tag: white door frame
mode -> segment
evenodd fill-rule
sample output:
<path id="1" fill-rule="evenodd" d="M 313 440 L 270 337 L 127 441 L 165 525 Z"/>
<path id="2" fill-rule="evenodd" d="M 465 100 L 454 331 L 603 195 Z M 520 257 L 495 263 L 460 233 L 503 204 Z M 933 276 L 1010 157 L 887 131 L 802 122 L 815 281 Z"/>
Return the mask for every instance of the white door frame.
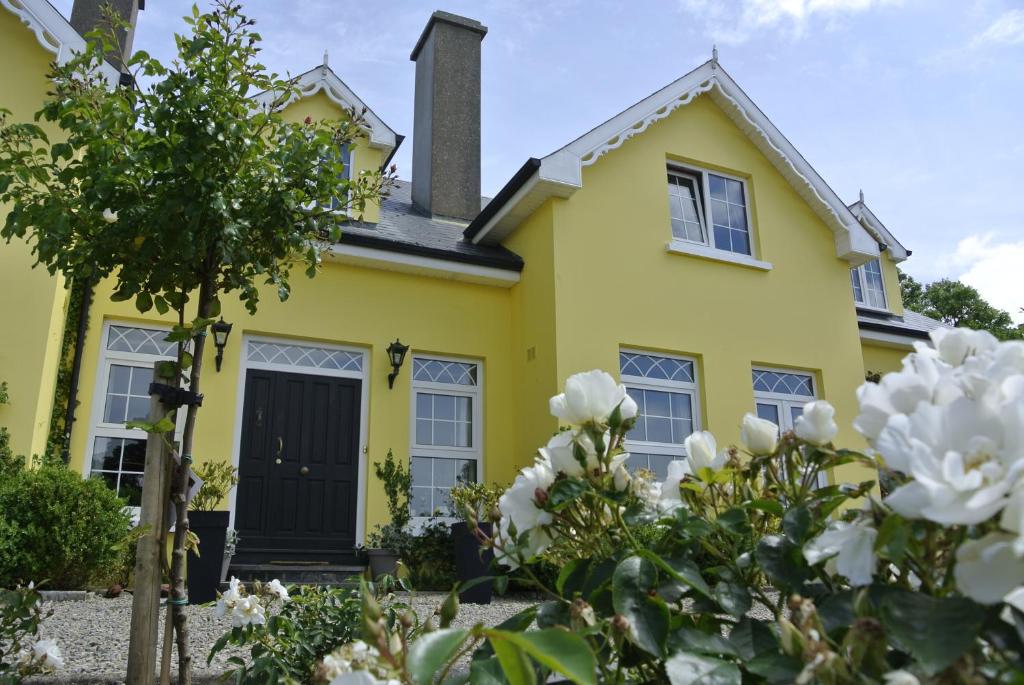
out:
<path id="1" fill-rule="evenodd" d="M 367 450 L 369 390 L 370 348 L 333 344 L 312 340 L 243 334 L 238 377 L 234 438 L 232 450 L 232 465 L 238 470 L 240 462 L 240 449 L 245 397 L 245 378 L 249 369 L 260 369 L 283 372 L 357 379 L 361 381 L 358 451 L 358 471 L 355 545 L 362 545 L 365 541 L 365 519 L 367 488 Z M 361 355 L 361 371 L 350 371 L 289 364 L 268 363 L 248 360 L 249 342 L 274 343 L 344 351 Z M 237 487 L 231 490 L 229 498 L 229 527 L 233 528 L 235 522 Z"/>

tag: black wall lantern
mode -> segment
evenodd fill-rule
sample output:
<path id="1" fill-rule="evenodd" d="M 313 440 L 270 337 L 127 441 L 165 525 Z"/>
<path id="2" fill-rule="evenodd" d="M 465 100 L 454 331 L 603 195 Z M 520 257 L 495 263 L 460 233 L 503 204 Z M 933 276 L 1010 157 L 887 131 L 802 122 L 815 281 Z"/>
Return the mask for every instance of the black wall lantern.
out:
<path id="1" fill-rule="evenodd" d="M 388 345 L 387 351 L 393 370 L 388 376 L 389 389 L 393 388 L 393 384 L 398 375 L 400 369 L 404 362 L 404 359 L 409 348 L 407 345 L 404 345 L 397 339 Z"/>
<path id="2" fill-rule="evenodd" d="M 222 317 L 220 320 L 212 324 L 211 328 L 213 335 L 216 349 L 215 366 L 218 373 L 221 369 L 224 349 L 227 343 L 228 338 L 232 329 L 232 324 L 225 322 Z"/>

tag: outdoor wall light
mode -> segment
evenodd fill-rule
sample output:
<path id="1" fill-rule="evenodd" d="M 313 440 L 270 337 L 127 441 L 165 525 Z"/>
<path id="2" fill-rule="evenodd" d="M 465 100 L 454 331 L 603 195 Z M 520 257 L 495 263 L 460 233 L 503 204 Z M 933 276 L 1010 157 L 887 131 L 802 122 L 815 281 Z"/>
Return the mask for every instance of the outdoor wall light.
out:
<path id="1" fill-rule="evenodd" d="M 393 388 L 393 384 L 398 375 L 409 347 L 401 343 L 397 338 L 394 342 L 390 343 L 387 349 L 388 356 L 393 369 L 388 376 L 389 389 Z"/>
<path id="2" fill-rule="evenodd" d="M 216 349 L 215 366 L 218 373 L 221 369 L 224 349 L 227 343 L 228 338 L 232 329 L 232 324 L 224 321 L 221 316 L 220 320 L 212 324 L 211 328 L 213 335 Z"/>

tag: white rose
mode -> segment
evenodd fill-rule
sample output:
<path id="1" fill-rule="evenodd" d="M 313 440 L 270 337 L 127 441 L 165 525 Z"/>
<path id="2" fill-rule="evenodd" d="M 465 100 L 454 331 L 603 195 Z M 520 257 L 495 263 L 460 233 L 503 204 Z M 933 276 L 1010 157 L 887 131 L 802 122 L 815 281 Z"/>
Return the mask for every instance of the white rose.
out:
<path id="1" fill-rule="evenodd" d="M 994 350 L 998 346 L 998 341 L 991 333 L 964 328 L 950 329 L 941 328 L 932 332 L 931 337 L 939 356 L 943 361 L 952 366 L 958 366 L 962 364 L 970 357 L 985 354 Z"/>
<path id="2" fill-rule="evenodd" d="M 60 649 L 54 640 L 50 639 L 43 639 L 38 641 L 33 645 L 32 650 L 33 660 L 40 662 L 44 668 L 54 670 L 63 668 L 64 664 Z"/>
<path id="3" fill-rule="evenodd" d="M 265 623 L 265 610 L 256 597 L 252 596 L 247 596 L 235 602 L 234 608 L 232 610 L 232 622 L 235 627 L 240 627 L 251 624 L 257 625 L 261 625 Z"/>
<path id="4" fill-rule="evenodd" d="M 102 213 L 102 217 L 106 223 L 110 224 L 114 223 L 118 221 L 118 213 L 113 211 L 109 208 L 105 208 Z"/>
<path id="5" fill-rule="evenodd" d="M 891 671 L 883 675 L 883 680 L 886 685 L 920 685 L 919 679 L 907 670 L 897 670 Z"/>
<path id="6" fill-rule="evenodd" d="M 725 464 L 728 455 L 724 452 L 718 452 L 715 437 L 709 431 L 699 431 L 691 434 L 683 441 L 692 472 L 696 475 L 702 468 L 709 468 L 713 471 L 719 471 Z"/>
<path id="7" fill-rule="evenodd" d="M 624 419 L 636 417 L 637 407 L 634 401 L 626 402 L 627 396 L 625 386 L 616 383 L 610 375 L 600 370 L 593 370 L 588 372 L 575 374 L 566 380 L 564 392 L 551 398 L 549 405 L 551 414 L 568 424 L 581 425 L 591 422 L 605 422 L 616 407 L 622 404 L 621 412 Z"/>
<path id="8" fill-rule="evenodd" d="M 289 601 L 290 597 L 287 588 L 284 587 L 278 579 L 273 579 L 264 586 L 266 592 L 278 598 L 283 601 Z"/>
<path id="9" fill-rule="evenodd" d="M 621 492 L 630 487 L 632 479 L 631 475 L 626 467 L 626 463 L 630 455 L 627 453 L 621 453 L 612 459 L 608 469 L 613 474 L 613 483 L 616 490 Z"/>
<path id="10" fill-rule="evenodd" d="M 220 595 L 215 608 L 215 615 L 219 618 L 223 617 L 234 608 L 235 604 L 240 598 L 240 581 L 236 577 L 232 576 L 229 582 L 229 589 Z"/>
<path id="11" fill-rule="evenodd" d="M 539 449 L 541 455 L 549 461 L 554 472 L 560 472 L 572 477 L 581 477 L 594 470 L 599 468 L 600 464 L 594 443 L 587 434 L 581 431 L 577 433 L 570 430 L 560 432 L 551 438 L 545 447 Z M 583 450 L 586 460 L 586 467 L 576 459 L 575 450 L 576 444 Z"/>
<path id="12" fill-rule="evenodd" d="M 990 533 L 979 539 L 966 541 L 957 549 L 954 576 L 958 590 L 965 595 L 982 604 L 995 604 L 1001 602 L 1013 590 L 1024 583 L 1024 560 L 1014 553 L 1014 536 L 1002 533 Z"/>
<path id="13" fill-rule="evenodd" d="M 853 586 L 870 585 L 877 563 L 874 551 L 874 543 L 878 532 L 865 520 L 859 520 L 853 523 L 840 521 L 832 523 L 827 530 L 807 544 L 803 551 L 804 556 L 809 564 L 814 565 L 831 558 L 835 557 L 836 571 L 847 578 Z"/>
<path id="14" fill-rule="evenodd" d="M 834 420 L 835 408 L 825 400 L 815 400 L 804 405 L 802 415 L 796 419 L 794 430 L 797 437 L 809 443 L 821 446 L 831 442 L 838 432 L 838 426 Z"/>
<path id="15" fill-rule="evenodd" d="M 658 505 L 659 509 L 665 512 L 670 512 L 683 505 L 680 490 L 680 484 L 686 476 L 691 474 L 690 466 L 688 461 L 676 460 L 669 463 L 667 469 L 667 476 L 661 485 Z"/>
<path id="16" fill-rule="evenodd" d="M 765 455 L 773 453 L 778 445 L 779 429 L 775 423 L 758 417 L 748 412 L 743 419 L 741 430 L 741 440 L 750 452 L 755 455 Z"/>
<path id="17" fill-rule="evenodd" d="M 513 483 L 499 498 L 498 507 L 502 516 L 498 523 L 497 538 L 505 544 L 512 544 L 511 527 L 515 527 L 517 536 L 525 536 L 528 551 L 532 556 L 545 550 L 553 540 L 544 528 L 553 521 L 552 515 L 537 506 L 536 495 L 538 490 L 546 491 L 554 481 L 555 473 L 546 456 L 542 453 L 541 457 L 537 458 L 533 466 L 522 469 Z M 496 549 L 496 556 L 499 562 L 511 568 L 518 567 L 518 561 Z"/>

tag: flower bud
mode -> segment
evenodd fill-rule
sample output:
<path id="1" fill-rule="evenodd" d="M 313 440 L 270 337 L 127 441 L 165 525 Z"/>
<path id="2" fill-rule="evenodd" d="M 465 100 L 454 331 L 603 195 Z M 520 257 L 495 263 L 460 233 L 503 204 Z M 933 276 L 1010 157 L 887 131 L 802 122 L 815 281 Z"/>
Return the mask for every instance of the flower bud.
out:
<path id="1" fill-rule="evenodd" d="M 611 623 L 614 630 L 621 633 L 628 633 L 630 629 L 630 620 L 621 614 L 616 614 L 612 619 Z"/>
<path id="2" fill-rule="evenodd" d="M 743 419 L 741 430 L 741 440 L 750 452 L 755 455 L 767 455 L 772 453 L 777 449 L 779 438 L 779 427 L 772 422 L 758 417 L 748 412 Z"/>
<path id="3" fill-rule="evenodd" d="M 544 489 L 539 487 L 534 490 L 534 499 L 539 508 L 543 508 L 546 504 L 549 499 L 548 492 Z"/>
<path id="4" fill-rule="evenodd" d="M 402 626 L 406 628 L 411 628 L 415 625 L 417 618 L 410 608 L 400 615 L 399 619 Z"/>
<path id="5" fill-rule="evenodd" d="M 388 647 L 389 649 L 389 653 L 394 656 L 402 654 L 403 646 L 400 635 L 396 632 L 391 634 Z"/>
<path id="6" fill-rule="evenodd" d="M 803 637 L 798 629 L 786 618 L 779 618 L 778 623 L 780 634 L 780 640 L 783 652 L 790 656 L 802 656 L 804 649 L 804 642 Z"/>
<path id="7" fill-rule="evenodd" d="M 596 617 L 592 606 L 581 598 L 577 598 L 572 603 L 570 607 L 570 614 L 571 618 L 581 623 L 585 626 L 592 626 L 596 624 Z"/>

